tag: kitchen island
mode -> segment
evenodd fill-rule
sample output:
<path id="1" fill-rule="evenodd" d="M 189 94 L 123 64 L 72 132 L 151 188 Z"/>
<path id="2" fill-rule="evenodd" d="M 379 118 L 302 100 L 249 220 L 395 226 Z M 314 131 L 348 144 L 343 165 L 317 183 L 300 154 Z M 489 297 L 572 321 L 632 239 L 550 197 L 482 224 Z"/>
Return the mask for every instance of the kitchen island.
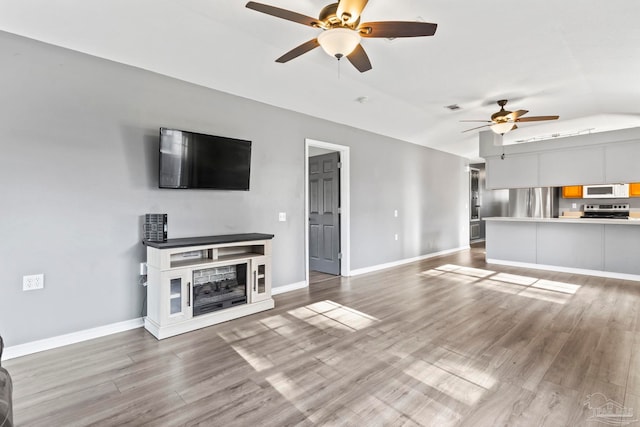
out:
<path id="1" fill-rule="evenodd" d="M 510 217 L 486 217 L 486 261 L 490 263 L 567 272 L 640 281 L 640 220 L 627 219 L 548 218 Z"/>

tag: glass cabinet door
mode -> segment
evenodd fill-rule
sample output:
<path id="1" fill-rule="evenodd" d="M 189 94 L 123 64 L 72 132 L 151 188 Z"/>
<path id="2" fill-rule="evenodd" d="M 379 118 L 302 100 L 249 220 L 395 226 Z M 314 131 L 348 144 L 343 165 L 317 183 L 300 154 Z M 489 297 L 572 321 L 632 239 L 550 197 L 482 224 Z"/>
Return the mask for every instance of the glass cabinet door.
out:
<path id="1" fill-rule="evenodd" d="M 191 276 L 188 271 L 179 270 L 174 272 L 167 273 L 164 278 L 163 288 L 165 292 L 164 297 L 166 310 L 164 312 L 166 323 L 172 323 L 191 318 Z"/>
<path id="2" fill-rule="evenodd" d="M 257 302 L 271 298 L 271 282 L 269 269 L 270 267 L 269 259 L 266 257 L 259 257 L 252 260 L 251 292 L 252 297 L 250 302 Z"/>
<path id="3" fill-rule="evenodd" d="M 182 288 L 182 278 L 174 278 L 170 279 L 169 312 L 169 316 L 173 316 L 177 314 L 182 314 L 183 309 L 182 304 L 183 295 Z"/>

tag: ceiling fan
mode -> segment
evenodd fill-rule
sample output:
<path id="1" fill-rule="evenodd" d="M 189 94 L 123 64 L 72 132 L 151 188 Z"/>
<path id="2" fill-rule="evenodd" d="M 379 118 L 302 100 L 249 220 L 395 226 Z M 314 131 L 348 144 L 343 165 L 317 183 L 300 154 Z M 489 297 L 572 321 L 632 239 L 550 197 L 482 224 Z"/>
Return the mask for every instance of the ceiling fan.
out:
<path id="1" fill-rule="evenodd" d="M 461 122 L 484 122 L 489 123 L 484 125 L 466 130 L 462 133 L 486 127 L 490 127 L 495 133 L 504 134 L 512 130 L 517 129 L 516 123 L 525 122 L 556 120 L 560 117 L 556 115 L 548 116 L 536 116 L 523 118 L 522 116 L 528 113 L 528 110 L 521 110 L 513 111 L 505 110 L 504 106 L 507 104 L 508 100 L 500 100 L 496 103 L 501 107 L 499 111 L 491 115 L 491 120 L 461 120 Z"/>
<path id="2" fill-rule="evenodd" d="M 340 0 L 339 2 L 327 5 L 320 11 L 318 19 L 276 7 L 251 1 L 246 4 L 247 8 L 287 20 L 323 30 L 317 37 L 298 46 L 278 58 L 276 62 L 285 63 L 321 45 L 329 55 L 336 57 L 339 61 L 345 55 L 353 66 L 361 72 L 369 71 L 372 67 L 368 57 L 360 43 L 361 38 L 389 38 L 431 36 L 435 34 L 437 24 L 424 22 L 390 21 L 360 23 L 360 15 L 369 0 Z"/>

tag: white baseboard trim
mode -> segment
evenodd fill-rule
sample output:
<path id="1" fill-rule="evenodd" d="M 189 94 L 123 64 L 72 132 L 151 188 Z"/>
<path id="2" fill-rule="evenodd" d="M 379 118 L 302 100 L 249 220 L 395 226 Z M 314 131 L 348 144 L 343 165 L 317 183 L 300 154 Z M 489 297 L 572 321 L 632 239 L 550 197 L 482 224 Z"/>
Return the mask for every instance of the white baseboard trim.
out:
<path id="1" fill-rule="evenodd" d="M 305 281 L 299 281 L 301 282 L 293 283 L 288 285 L 280 286 L 272 288 L 272 295 L 276 295 L 296 290 L 306 288 L 308 287 L 308 283 Z"/>
<path id="2" fill-rule="evenodd" d="M 7 360 L 39 352 L 64 346 L 129 330 L 138 328 L 144 326 L 143 317 L 129 320 L 67 334 L 4 348 L 3 360 Z"/>
<path id="3" fill-rule="evenodd" d="M 145 326 L 143 317 L 130 320 L 85 330 L 40 340 L 4 348 L 3 360 L 8 360 L 80 342 L 117 333 Z M 304 281 L 277 287 L 272 289 L 272 295 L 276 295 L 308 287 L 308 283 Z"/>
<path id="4" fill-rule="evenodd" d="M 636 281 L 640 281 L 640 275 L 595 270 L 576 268 L 539 264 L 520 262 L 491 259 L 486 259 L 487 264 L 495 264 L 508 266 L 528 268 L 542 270 L 561 272 L 575 274 L 588 275 L 592 276 L 625 280 Z"/>
<path id="5" fill-rule="evenodd" d="M 449 254 L 457 252 L 464 250 L 470 249 L 470 245 L 466 245 L 461 247 L 450 249 L 445 250 L 424 255 L 412 258 L 400 260 L 368 267 L 358 269 L 350 271 L 350 276 L 355 276 L 368 273 L 377 271 L 402 265 L 414 262 Z"/>

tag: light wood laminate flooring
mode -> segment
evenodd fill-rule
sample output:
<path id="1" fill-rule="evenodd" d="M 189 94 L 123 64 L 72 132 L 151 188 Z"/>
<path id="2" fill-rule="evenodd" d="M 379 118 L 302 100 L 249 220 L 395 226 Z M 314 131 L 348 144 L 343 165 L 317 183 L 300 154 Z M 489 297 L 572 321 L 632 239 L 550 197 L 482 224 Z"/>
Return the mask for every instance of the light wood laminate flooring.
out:
<path id="1" fill-rule="evenodd" d="M 485 264 L 483 247 L 351 278 L 335 277 L 304 289 L 276 296 L 276 309 L 160 341 L 141 328 L 4 362 L 14 378 L 15 421 L 18 426 L 174 426 L 191 425 L 218 426 L 599 426 L 604 418 L 594 409 L 606 404 L 615 409 L 618 404 L 634 412 L 620 412 L 606 421 L 630 421 L 640 412 L 640 283 Z"/>

